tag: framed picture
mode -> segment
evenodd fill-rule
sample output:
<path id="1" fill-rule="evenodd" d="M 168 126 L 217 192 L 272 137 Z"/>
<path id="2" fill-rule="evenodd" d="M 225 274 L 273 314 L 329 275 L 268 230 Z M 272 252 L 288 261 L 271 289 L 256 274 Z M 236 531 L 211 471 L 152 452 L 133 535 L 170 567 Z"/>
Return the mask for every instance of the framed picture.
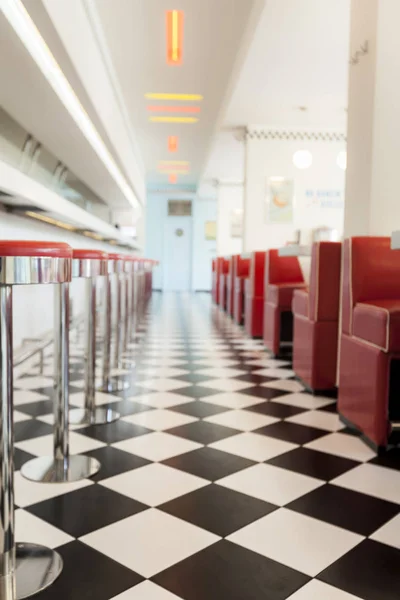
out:
<path id="1" fill-rule="evenodd" d="M 205 239 L 207 240 L 211 240 L 215 241 L 216 239 L 216 221 L 206 221 L 205 224 Z"/>
<path id="2" fill-rule="evenodd" d="M 231 209 L 230 219 L 231 237 L 234 238 L 243 238 L 243 209 Z"/>
<path id="3" fill-rule="evenodd" d="M 282 177 L 270 177 L 267 182 L 266 209 L 266 219 L 267 223 L 289 223 L 293 222 L 294 196 L 294 184 L 293 180 Z"/>

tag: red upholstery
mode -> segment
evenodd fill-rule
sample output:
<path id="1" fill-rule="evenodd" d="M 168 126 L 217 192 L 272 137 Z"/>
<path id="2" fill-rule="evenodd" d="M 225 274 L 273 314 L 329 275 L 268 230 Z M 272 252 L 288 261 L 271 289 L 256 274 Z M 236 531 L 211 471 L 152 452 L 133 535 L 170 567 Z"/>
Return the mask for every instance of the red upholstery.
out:
<path id="1" fill-rule="evenodd" d="M 107 253 L 99 250 L 91 249 L 73 249 L 73 259 L 82 259 L 103 260 L 107 260 L 109 256 Z"/>
<path id="2" fill-rule="evenodd" d="M 43 257 L 66 258 L 72 258 L 72 249 L 68 244 L 62 243 L 41 241 L 19 240 L 0 240 L 0 257 Z"/>
<path id="3" fill-rule="evenodd" d="M 216 304 L 219 304 L 220 288 L 220 275 L 222 271 L 223 257 L 219 257 L 215 259 L 215 269 L 213 272 L 213 280 L 212 284 L 213 294 L 213 299 Z"/>
<path id="4" fill-rule="evenodd" d="M 262 337 L 263 329 L 264 280 L 265 260 L 266 254 L 265 250 L 257 252 L 253 252 L 250 261 L 250 270 L 249 277 L 246 282 L 245 291 L 245 328 L 248 334 L 252 337 Z"/>
<path id="5" fill-rule="evenodd" d="M 118 253 L 109 253 L 108 255 L 108 259 L 117 261 L 120 260 L 125 260 L 126 255 Z M 138 263 L 139 263 L 143 262 L 139 259 L 136 259 Z"/>
<path id="6" fill-rule="evenodd" d="M 345 241 L 343 255 L 342 320 L 342 328 L 340 340 L 340 368 L 338 408 L 340 413 L 349 423 L 354 425 L 372 442 L 377 446 L 387 446 L 391 430 L 389 415 L 390 367 L 392 360 L 400 350 L 400 252 L 391 250 L 389 237 L 357 237 Z"/>
<path id="7" fill-rule="evenodd" d="M 237 272 L 237 268 L 238 262 L 240 258 L 240 255 L 233 255 L 230 259 L 229 273 L 227 277 L 227 312 L 232 318 L 234 315 L 234 302 L 235 280 Z"/>
<path id="8" fill-rule="evenodd" d="M 292 307 L 294 318 L 293 355 L 293 367 L 298 377 L 313 391 L 333 389 L 336 385 L 337 349 L 341 259 L 341 244 L 333 242 L 318 242 L 313 245 L 311 259 L 310 282 L 309 290 L 296 290 L 293 295 Z"/>
<path id="9" fill-rule="evenodd" d="M 221 308 L 225 310 L 227 305 L 227 278 L 229 273 L 230 265 L 230 259 L 222 258 L 220 264 L 219 287 L 218 303 Z"/>
<path id="10" fill-rule="evenodd" d="M 250 259 L 239 256 L 237 263 L 237 270 L 234 282 L 234 319 L 237 324 L 241 325 L 244 321 L 245 293 L 245 284 L 250 272 Z"/>
<path id="11" fill-rule="evenodd" d="M 302 271 L 297 257 L 280 257 L 277 249 L 272 249 L 267 252 L 264 283 L 265 289 L 265 300 L 263 308 L 264 314 L 264 319 L 263 336 L 265 344 L 275 355 L 279 354 L 281 343 L 281 318 L 283 313 L 291 313 L 291 307 L 294 290 L 305 287 Z"/>

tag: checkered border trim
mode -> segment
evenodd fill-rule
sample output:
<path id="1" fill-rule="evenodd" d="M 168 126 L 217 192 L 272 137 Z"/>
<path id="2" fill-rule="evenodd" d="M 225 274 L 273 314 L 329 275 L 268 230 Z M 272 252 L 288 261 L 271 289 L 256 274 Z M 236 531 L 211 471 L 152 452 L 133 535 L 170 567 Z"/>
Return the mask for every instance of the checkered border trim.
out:
<path id="1" fill-rule="evenodd" d="M 347 138 L 345 134 L 339 132 L 319 131 L 302 131 L 280 130 L 248 130 L 245 137 L 249 140 L 276 140 L 283 141 L 312 141 L 335 142 L 346 142 Z"/>

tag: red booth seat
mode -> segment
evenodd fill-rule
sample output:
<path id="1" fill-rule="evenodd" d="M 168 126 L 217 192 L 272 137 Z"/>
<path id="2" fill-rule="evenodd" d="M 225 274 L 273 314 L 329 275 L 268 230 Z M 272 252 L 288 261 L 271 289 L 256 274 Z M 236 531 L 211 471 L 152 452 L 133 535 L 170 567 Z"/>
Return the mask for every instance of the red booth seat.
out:
<path id="1" fill-rule="evenodd" d="M 227 285 L 228 281 L 227 281 L 229 273 L 230 267 L 230 259 L 222 258 L 220 265 L 219 290 L 219 294 L 218 303 L 220 307 L 225 311 L 227 307 Z"/>
<path id="2" fill-rule="evenodd" d="M 274 355 L 279 355 L 282 342 L 292 342 L 292 315 L 291 308 L 294 290 L 305 287 L 302 271 L 297 257 L 280 257 L 276 248 L 268 251 L 266 255 L 265 274 L 265 290 L 263 338 L 268 349 L 272 351 Z"/>
<path id="3" fill-rule="evenodd" d="M 220 287 L 220 276 L 222 271 L 223 259 L 222 257 L 217 257 L 213 262 L 213 272 L 212 289 L 213 299 L 216 304 L 219 305 Z"/>
<path id="4" fill-rule="evenodd" d="M 308 388 L 314 391 L 330 390 L 336 387 L 338 330 L 341 258 L 341 243 L 329 242 L 318 242 L 313 245 L 312 250 L 309 291 L 298 289 L 294 291 L 292 307 L 294 319 L 293 354 L 293 367 L 296 374 Z"/>
<path id="5" fill-rule="evenodd" d="M 362 432 L 369 443 L 377 447 L 387 447 L 392 431 L 392 421 L 400 421 L 397 394 L 393 393 L 393 402 L 390 401 L 390 391 L 399 387 L 398 367 L 400 358 L 400 252 L 391 250 L 389 237 L 355 237 L 345 241 L 343 252 L 342 317 L 339 357 L 340 364 L 338 409 L 341 416 L 346 423 L 354 426 Z"/>
<path id="6" fill-rule="evenodd" d="M 237 324 L 242 325 L 244 321 L 245 301 L 245 284 L 250 272 L 250 259 L 245 257 L 240 256 L 237 262 L 237 267 L 234 282 L 234 319 Z"/>
<path id="7" fill-rule="evenodd" d="M 212 259 L 212 299 L 214 303 L 216 303 L 217 297 L 216 292 L 217 282 L 216 271 L 216 267 L 217 259 Z"/>
<path id="8" fill-rule="evenodd" d="M 266 251 L 253 252 L 250 261 L 250 273 L 245 285 L 245 329 L 249 336 L 254 337 L 262 337 L 263 329 L 264 284 L 264 279 L 265 261 Z"/>
<path id="9" fill-rule="evenodd" d="M 235 281 L 237 270 L 238 260 L 240 259 L 240 255 L 232 255 L 230 259 L 229 275 L 228 273 L 227 277 L 227 312 L 229 316 L 234 317 L 234 303 Z"/>

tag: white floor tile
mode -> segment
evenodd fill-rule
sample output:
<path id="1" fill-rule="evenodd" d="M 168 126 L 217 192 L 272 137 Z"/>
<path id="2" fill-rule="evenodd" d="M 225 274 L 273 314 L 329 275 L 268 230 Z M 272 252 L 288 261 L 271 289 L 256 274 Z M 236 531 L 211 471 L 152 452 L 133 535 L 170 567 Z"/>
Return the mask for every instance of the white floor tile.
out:
<path id="1" fill-rule="evenodd" d="M 113 447 L 120 449 L 153 461 L 162 461 L 167 459 L 196 449 L 203 445 L 162 432 L 155 432 L 114 444 Z"/>
<path id="2" fill-rule="evenodd" d="M 259 370 L 252 372 L 262 375 L 266 375 L 266 371 L 270 369 L 283 369 L 289 365 L 291 365 L 289 361 L 280 360 L 276 359 L 263 359 L 259 361 L 249 361 L 252 365 L 257 366 L 262 366 L 263 368 Z"/>
<path id="3" fill-rule="evenodd" d="M 318 409 L 333 403 L 334 401 L 330 398 L 314 396 L 310 394 L 306 393 L 294 393 L 282 396 L 281 396 L 270 401 L 298 407 L 311 410 L 314 409 Z"/>
<path id="4" fill-rule="evenodd" d="M 265 402 L 265 400 L 241 393 L 234 392 L 232 393 L 224 393 L 213 395 L 212 397 L 212 403 L 223 407 L 235 409 L 242 409 L 259 404 Z M 204 398 L 199 401 L 206 402 L 210 402 L 211 400 L 210 398 Z"/>
<path id="5" fill-rule="evenodd" d="M 53 434 L 46 435 L 15 443 L 15 447 L 37 456 L 49 456 L 53 455 Z M 70 454 L 79 454 L 91 451 L 106 445 L 102 442 L 75 432 L 71 431 L 69 435 L 70 449 Z"/>
<path id="6" fill-rule="evenodd" d="M 143 576 L 149 578 L 159 572 L 218 541 L 219 537 L 195 526 L 154 509 L 150 509 L 131 517 L 123 520 L 85 536 L 80 540 L 83 542 Z"/>
<path id="7" fill-rule="evenodd" d="M 236 392 L 251 387 L 252 385 L 251 383 L 239 381 L 234 379 L 212 379 L 201 384 L 202 386 L 226 392 Z"/>
<path id="8" fill-rule="evenodd" d="M 290 369 L 276 368 L 267 368 L 259 371 L 257 371 L 257 374 L 268 377 L 279 379 L 286 379 L 294 377 L 295 375 L 294 371 Z"/>
<path id="9" fill-rule="evenodd" d="M 372 534 L 370 537 L 374 540 L 393 547 L 400 549 L 400 515 L 398 515 L 389 521 L 382 527 Z"/>
<path id="10" fill-rule="evenodd" d="M 192 362 L 197 365 L 202 365 L 205 367 L 210 367 L 210 368 L 214 367 L 223 368 L 230 367 L 236 365 L 240 365 L 237 360 L 233 359 L 220 359 L 217 361 L 208 358 L 206 359 L 198 359 Z"/>
<path id="11" fill-rule="evenodd" d="M 107 404 L 121 400 L 121 398 L 108 393 L 96 392 L 96 405 L 103 405 Z M 85 403 L 85 392 L 77 392 L 69 395 L 69 400 L 72 405 L 80 407 L 84 407 Z M 75 382 L 73 385 L 75 386 Z"/>
<path id="12" fill-rule="evenodd" d="M 331 564 L 353 548 L 363 540 L 361 536 L 310 517 L 282 508 L 229 536 L 228 540 L 272 559 L 308 575 L 314 577 Z"/>
<path id="13" fill-rule="evenodd" d="M 178 394 L 171 392 L 155 392 L 147 395 L 139 396 L 135 396 L 127 399 L 128 400 L 153 407 L 158 408 L 167 408 L 193 402 L 194 400 L 188 397 Z"/>
<path id="14" fill-rule="evenodd" d="M 278 380 L 271 382 L 266 382 L 261 384 L 261 386 L 280 390 L 295 393 L 301 392 L 305 389 L 304 386 L 297 381 L 293 380 L 289 380 L 281 379 L 283 380 Z"/>
<path id="15" fill-rule="evenodd" d="M 35 377 L 30 377 L 18 379 L 14 381 L 14 387 L 20 389 L 28 390 L 32 390 L 40 388 L 45 388 L 53 386 L 54 382 L 53 378 L 51 378 L 40 376 Z"/>
<path id="16" fill-rule="evenodd" d="M 351 435 L 340 433 L 333 433 L 322 437 L 307 444 L 306 447 L 316 450 L 362 462 L 367 462 L 376 456 L 376 453 L 359 438 Z"/>
<path id="17" fill-rule="evenodd" d="M 194 422 L 198 420 L 198 418 L 163 409 L 159 409 L 155 410 L 151 410 L 128 416 L 123 418 L 124 421 L 144 426 L 157 431 L 161 431 Z"/>
<path id="18" fill-rule="evenodd" d="M 352 490 L 360 492 L 385 500 L 395 503 L 400 504 L 400 472 L 395 470 L 371 464 L 362 464 L 331 481 L 332 484 Z"/>
<path id="19" fill-rule="evenodd" d="M 340 420 L 338 415 L 334 413 L 330 413 L 325 411 L 314 410 L 312 411 L 305 412 L 286 419 L 286 421 L 309 426 L 319 429 L 334 432 L 345 428 L 345 425 Z"/>
<path id="20" fill-rule="evenodd" d="M 247 494 L 279 506 L 283 506 L 308 493 L 322 486 L 324 482 L 315 478 L 307 476 L 269 465 L 261 464 L 253 466 L 234 474 L 228 476 L 218 481 L 219 485 Z"/>
<path id="21" fill-rule="evenodd" d="M 32 505 L 36 503 L 80 489 L 89 485 L 93 485 L 92 481 L 85 479 L 77 482 L 69 483 L 61 483 L 57 484 L 49 483 L 40 483 L 32 482 L 22 477 L 21 472 L 15 472 L 15 502 L 20 507 L 24 507 Z"/>
<path id="22" fill-rule="evenodd" d="M 196 373 L 218 379 L 225 378 L 231 378 L 246 374 L 247 372 L 242 370 L 223 367 L 217 368 L 219 367 L 213 367 L 211 368 L 207 368 L 196 371 Z"/>
<path id="23" fill-rule="evenodd" d="M 363 600 L 360 598 L 355 596 L 314 579 L 307 584 L 286 600 Z"/>
<path id="24" fill-rule="evenodd" d="M 148 505 L 154 507 L 178 497 L 196 490 L 211 483 L 207 480 L 161 464 L 155 463 L 101 481 L 101 485 Z"/>
<path id="25" fill-rule="evenodd" d="M 111 599 L 112 600 L 183 600 L 175 595 L 147 580 L 140 584 Z"/>
<path id="26" fill-rule="evenodd" d="M 260 462 L 267 460 L 296 448 L 299 447 L 295 444 L 258 434 L 248 432 L 239 434 L 211 444 L 210 447 L 252 460 Z"/>
<path id="27" fill-rule="evenodd" d="M 13 417 L 14 423 L 30 420 L 31 418 L 30 416 L 20 412 L 16 410 L 14 410 L 14 414 Z"/>
<path id="28" fill-rule="evenodd" d="M 162 392 L 172 391 L 186 387 L 188 387 L 189 383 L 178 380 L 170 379 L 152 379 L 141 381 L 136 382 L 136 386 L 156 390 Z"/>
<path id="29" fill-rule="evenodd" d="M 32 543 L 39 543 L 52 549 L 72 541 L 74 538 L 50 524 L 22 509 L 18 509 L 15 513 L 16 529 L 16 538 L 17 542 Z"/>
<path id="30" fill-rule="evenodd" d="M 204 421 L 206 421 L 229 427 L 243 431 L 251 431 L 279 421 L 279 419 L 249 411 L 243 410 L 231 410 L 226 412 L 205 418 Z"/>

